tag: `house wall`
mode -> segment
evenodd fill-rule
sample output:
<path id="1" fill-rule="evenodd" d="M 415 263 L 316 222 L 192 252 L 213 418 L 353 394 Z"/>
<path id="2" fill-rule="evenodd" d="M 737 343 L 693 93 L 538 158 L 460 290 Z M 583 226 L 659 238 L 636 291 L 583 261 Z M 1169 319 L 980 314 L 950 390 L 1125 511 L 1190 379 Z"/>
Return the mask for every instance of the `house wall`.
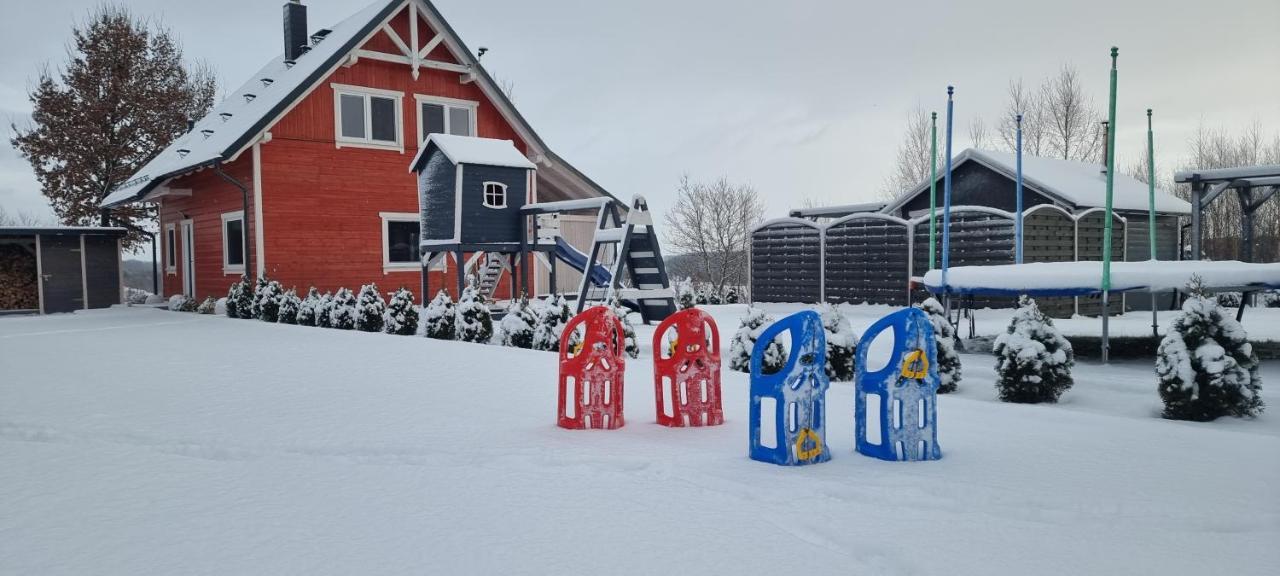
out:
<path id="1" fill-rule="evenodd" d="M 182 255 L 181 221 L 190 219 L 194 225 L 195 295 L 197 299 L 225 296 L 230 285 L 239 279 L 240 273 L 225 272 L 223 266 L 222 213 L 242 211 L 243 201 L 241 190 L 220 177 L 210 168 L 170 182 L 170 189 L 192 189 L 192 196 L 167 196 L 160 199 L 159 207 L 162 290 L 165 297 L 183 293 L 183 275 L 187 273 Z M 251 186 L 253 181 L 253 160 L 250 154 L 243 154 L 236 161 L 222 166 L 225 172 L 239 181 Z M 172 223 L 175 228 L 177 242 L 174 250 L 177 263 L 176 269 L 171 272 L 166 270 L 164 260 L 167 248 L 166 226 Z M 248 217 L 250 243 L 249 248 L 250 261 L 254 261 L 254 218 Z M 249 197 L 249 213 L 254 212 L 252 190 Z"/>

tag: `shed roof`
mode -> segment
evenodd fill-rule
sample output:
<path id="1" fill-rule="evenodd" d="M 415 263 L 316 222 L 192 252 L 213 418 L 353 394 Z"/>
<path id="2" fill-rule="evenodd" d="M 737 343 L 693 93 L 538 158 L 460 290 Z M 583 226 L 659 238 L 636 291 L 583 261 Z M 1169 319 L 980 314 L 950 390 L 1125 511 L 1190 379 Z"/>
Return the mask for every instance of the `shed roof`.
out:
<path id="1" fill-rule="evenodd" d="M 420 148 L 410 165 L 410 172 L 419 172 L 427 156 L 427 151 L 434 146 L 439 149 L 453 164 L 472 164 L 530 169 L 536 169 L 535 165 L 524 156 L 514 145 L 513 141 L 505 140 L 435 133 L 430 135 L 425 143 Z"/>
<path id="2" fill-rule="evenodd" d="M 128 233 L 128 229 L 116 227 L 56 226 L 0 226 L 0 237 L 47 235 L 89 235 L 124 236 Z"/>
<path id="3" fill-rule="evenodd" d="M 1055 200 L 1077 209 L 1105 207 L 1106 177 L 1099 164 L 1033 156 L 1023 154 L 1023 179 L 1025 185 Z M 1147 211 L 1149 190 L 1146 184 L 1126 174 L 1116 173 L 1113 182 L 1113 210 Z M 1012 153 L 970 148 L 957 155 L 953 161 L 953 169 L 969 161 L 975 161 L 1011 179 L 1016 179 L 1016 156 Z M 1171 214 L 1190 214 L 1189 203 L 1157 187 L 1155 194 L 1155 208 L 1158 213 Z M 885 213 L 896 210 L 916 196 L 928 190 L 930 182 L 926 180 L 898 197 L 885 208 Z"/>

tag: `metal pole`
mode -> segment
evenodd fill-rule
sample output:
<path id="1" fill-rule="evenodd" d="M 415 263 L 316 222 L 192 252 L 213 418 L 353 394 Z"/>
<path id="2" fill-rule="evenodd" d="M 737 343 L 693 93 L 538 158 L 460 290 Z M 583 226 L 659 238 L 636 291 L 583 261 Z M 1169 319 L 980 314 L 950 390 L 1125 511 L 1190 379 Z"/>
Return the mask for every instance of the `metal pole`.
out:
<path id="1" fill-rule="evenodd" d="M 1201 256 L 1202 198 L 1204 189 L 1204 185 L 1200 180 L 1198 175 L 1193 175 L 1191 185 L 1191 237 L 1190 242 L 1191 256 L 1191 260 L 1200 260 Z"/>
<path id="2" fill-rule="evenodd" d="M 1148 177 L 1149 199 L 1149 260 L 1154 261 L 1158 259 L 1157 246 L 1157 233 L 1155 201 L 1155 176 L 1154 163 L 1155 165 L 1152 123 L 1152 109 L 1147 109 L 1148 129 Z M 1158 337 L 1157 297 L 1154 291 L 1150 293 L 1150 303 L 1152 311 L 1152 337 Z"/>
<path id="3" fill-rule="evenodd" d="M 953 122 L 953 102 L 954 86 L 947 86 L 947 103 L 945 147 L 944 200 L 942 240 L 942 266 L 941 270 L 942 284 L 942 290 L 944 297 L 944 311 L 949 312 L 949 292 L 948 279 L 950 235 L 949 231 L 952 179 L 952 144 Z"/>
<path id="4" fill-rule="evenodd" d="M 1023 167 L 1022 132 L 1022 114 L 1017 114 L 1016 119 L 1016 208 L 1015 231 L 1015 263 L 1022 264 L 1024 260 L 1023 197 Z"/>
<path id="5" fill-rule="evenodd" d="M 936 242 L 937 225 L 936 218 L 936 188 L 937 148 L 937 112 L 931 112 L 931 157 L 930 190 L 929 235 L 929 270 L 936 269 L 936 253 L 937 249 Z"/>
<path id="6" fill-rule="evenodd" d="M 152 234 L 150 237 L 152 252 L 153 291 L 153 294 L 159 295 L 159 283 L 158 260 L 156 235 Z"/>
<path id="7" fill-rule="evenodd" d="M 1110 275 L 1113 216 L 1112 212 L 1115 163 L 1115 134 L 1117 130 L 1116 117 L 1117 69 L 1118 47 L 1111 47 L 1112 64 L 1110 74 L 1109 119 L 1109 129 L 1107 135 L 1107 155 L 1106 162 L 1107 170 L 1103 248 L 1102 295 L 1103 328 L 1102 333 L 1102 360 L 1104 364 L 1109 361 L 1108 304 L 1108 295 L 1111 285 Z"/>

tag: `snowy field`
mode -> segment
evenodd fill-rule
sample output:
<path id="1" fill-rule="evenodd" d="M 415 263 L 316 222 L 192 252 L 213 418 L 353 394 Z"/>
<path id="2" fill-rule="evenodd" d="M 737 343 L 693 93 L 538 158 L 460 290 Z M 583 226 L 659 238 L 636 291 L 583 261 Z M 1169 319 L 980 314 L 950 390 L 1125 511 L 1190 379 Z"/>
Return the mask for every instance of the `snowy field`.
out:
<path id="1" fill-rule="evenodd" d="M 1272 410 L 1255 420 L 1195 424 L 1161 420 L 1151 362 L 1077 365 L 1075 386 L 1058 405 L 1012 405 L 995 402 L 991 357 L 966 355 L 961 393 L 939 399 L 941 462 L 887 463 L 853 453 L 853 384 L 833 383 L 828 396 L 831 463 L 786 469 L 747 459 L 747 377 L 725 371 L 725 426 L 703 429 L 666 429 L 655 425 L 647 328 L 639 327 L 643 356 L 627 363 L 627 427 L 616 431 L 569 431 L 555 428 L 556 356 L 552 353 L 282 325 L 134 308 L 45 317 L 0 317 L 0 574 L 658 574 L 1276 574 L 1280 559 L 1280 399 L 1280 361 L 1263 363 L 1264 394 Z M 727 343 L 745 307 L 712 307 Z M 858 333 L 888 308 L 857 307 L 852 321 Z"/>

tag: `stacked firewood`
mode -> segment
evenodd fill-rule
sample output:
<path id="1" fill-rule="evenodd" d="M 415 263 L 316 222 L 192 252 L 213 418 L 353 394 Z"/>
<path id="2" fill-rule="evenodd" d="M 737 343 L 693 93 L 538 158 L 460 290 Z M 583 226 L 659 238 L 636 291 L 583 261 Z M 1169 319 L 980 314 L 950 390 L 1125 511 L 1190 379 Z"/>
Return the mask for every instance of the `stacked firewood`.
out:
<path id="1" fill-rule="evenodd" d="M 37 277 L 37 263 L 33 245 L 7 244 L 0 244 L 0 310 L 29 310 L 39 308 Z"/>

